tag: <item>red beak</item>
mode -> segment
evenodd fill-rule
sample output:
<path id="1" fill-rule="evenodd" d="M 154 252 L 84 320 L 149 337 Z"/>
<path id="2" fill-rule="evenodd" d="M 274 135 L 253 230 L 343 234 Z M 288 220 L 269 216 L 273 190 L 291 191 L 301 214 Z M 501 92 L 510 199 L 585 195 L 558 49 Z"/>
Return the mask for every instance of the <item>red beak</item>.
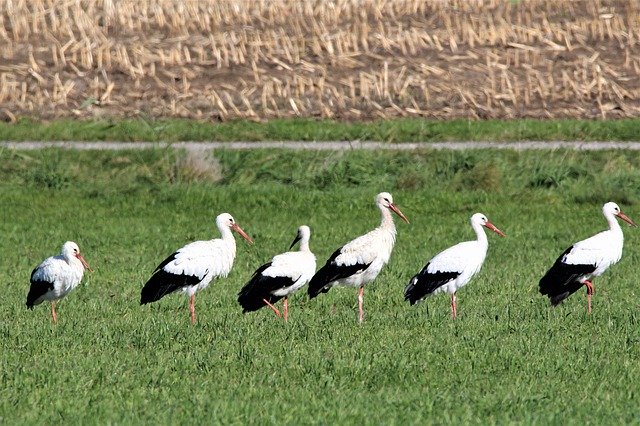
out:
<path id="1" fill-rule="evenodd" d="M 490 222 L 488 221 L 483 225 L 487 228 L 494 232 L 503 237 L 505 237 L 507 236 L 494 225 Z"/>
<path id="2" fill-rule="evenodd" d="M 395 213 L 403 220 L 408 224 L 409 224 L 409 222 L 407 218 L 404 215 L 398 208 L 395 204 L 391 203 L 390 202 L 389 208 Z"/>
<path id="3" fill-rule="evenodd" d="M 235 231 L 240 235 L 247 241 L 251 244 L 253 244 L 253 242 L 251 238 L 235 223 L 231 226 L 231 229 Z"/>
<path id="4" fill-rule="evenodd" d="M 620 212 L 616 215 L 620 218 L 632 226 L 636 227 L 639 225 L 637 225 L 627 216 L 622 212 Z"/>
<path id="5" fill-rule="evenodd" d="M 74 255 L 78 258 L 85 268 L 91 272 L 93 272 L 93 270 L 91 268 L 80 253 L 76 253 L 78 254 Z"/>

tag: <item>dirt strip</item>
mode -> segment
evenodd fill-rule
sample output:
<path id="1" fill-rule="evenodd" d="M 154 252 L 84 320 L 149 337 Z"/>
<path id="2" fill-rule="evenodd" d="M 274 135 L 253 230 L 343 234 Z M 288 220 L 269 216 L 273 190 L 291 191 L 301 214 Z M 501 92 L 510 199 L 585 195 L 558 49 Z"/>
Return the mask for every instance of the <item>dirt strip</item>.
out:
<path id="1" fill-rule="evenodd" d="M 475 142 L 432 142 L 410 143 L 390 143 L 371 141 L 325 141 L 315 142 L 293 141 L 237 142 L 218 142 L 214 141 L 198 142 L 177 142 L 173 143 L 153 142 L 86 142 L 80 141 L 58 142 L 26 141 L 24 142 L 0 142 L 0 147 L 12 150 L 35 150 L 47 148 L 73 149 L 80 150 L 120 150 L 161 149 L 169 147 L 177 149 L 196 150 L 204 150 L 227 149 L 235 150 L 258 149 L 280 149 L 303 150 L 335 151 L 354 150 L 397 150 L 401 151 L 424 150 L 462 150 L 493 149 L 522 151 L 527 150 L 552 150 L 565 149 L 581 151 L 626 150 L 640 151 L 640 142 L 595 141 L 591 142 L 577 141 L 542 141 L 496 142 L 483 141 Z"/>

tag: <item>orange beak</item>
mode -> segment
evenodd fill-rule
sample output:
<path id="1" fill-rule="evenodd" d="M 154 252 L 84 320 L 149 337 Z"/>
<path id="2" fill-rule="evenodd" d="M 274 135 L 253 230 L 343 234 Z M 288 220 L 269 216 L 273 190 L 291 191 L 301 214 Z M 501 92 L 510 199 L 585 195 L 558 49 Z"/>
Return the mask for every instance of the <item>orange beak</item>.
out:
<path id="1" fill-rule="evenodd" d="M 93 272 L 93 270 L 91 268 L 80 253 L 76 253 L 78 254 L 74 255 L 78 258 L 85 268 L 91 272 Z"/>
<path id="2" fill-rule="evenodd" d="M 409 222 L 407 218 L 405 216 L 398 208 L 395 204 L 391 203 L 389 206 L 390 209 L 395 213 L 403 220 L 408 224 L 409 224 Z"/>
<path id="3" fill-rule="evenodd" d="M 637 225 L 627 216 L 622 212 L 620 212 L 616 215 L 620 218 L 632 226 L 636 227 L 639 225 Z"/>
<path id="4" fill-rule="evenodd" d="M 241 236 L 248 242 L 251 244 L 253 244 L 253 242 L 251 238 L 235 223 L 231 226 L 231 229 L 235 231 Z"/>
<path id="5" fill-rule="evenodd" d="M 494 232 L 503 237 L 505 237 L 507 236 L 494 225 L 490 222 L 488 221 L 483 225 L 487 228 Z"/>

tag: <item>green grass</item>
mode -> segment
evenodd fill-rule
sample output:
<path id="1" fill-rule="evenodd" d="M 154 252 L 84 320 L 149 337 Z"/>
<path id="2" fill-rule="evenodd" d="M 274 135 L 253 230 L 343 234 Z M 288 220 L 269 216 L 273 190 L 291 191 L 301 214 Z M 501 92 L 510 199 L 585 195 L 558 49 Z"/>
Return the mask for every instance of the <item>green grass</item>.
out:
<path id="1" fill-rule="evenodd" d="M 456 141 L 577 140 L 583 141 L 604 140 L 628 141 L 637 140 L 640 129 L 640 119 L 609 120 L 605 121 L 591 120 L 493 120 L 479 121 L 463 120 L 439 121 L 416 119 L 383 120 L 368 122 L 345 122 L 322 120 L 290 119 L 272 120 L 264 122 L 238 121 L 215 123 L 186 120 L 172 120 L 150 121 L 145 119 L 84 121 L 72 120 L 62 120 L 46 122 L 36 122 L 25 119 L 14 124 L 0 123 L 0 140 L 21 141 L 27 140 L 94 141 L 110 140 L 123 141 L 201 141 L 205 140 L 232 141 L 298 140 L 303 141 L 344 140 L 377 140 L 389 142 Z"/>
<path id="2" fill-rule="evenodd" d="M 577 293 L 555 310 L 537 292 L 537 280 L 567 245 L 606 227 L 599 210 L 605 201 L 616 200 L 631 218 L 640 220 L 640 160 L 635 153 L 517 153 L 482 151 L 470 153 L 306 153 L 279 151 L 217 152 L 219 179 L 190 173 L 179 152 L 160 150 L 137 152 L 81 152 L 49 150 L 24 153 L 0 152 L 0 235 L 0 308 L 0 423 L 13 424 L 191 424 L 195 423 L 360 424 L 454 423 L 477 424 L 598 424 L 639 422 L 640 322 L 636 275 L 640 259 L 639 230 L 625 227 L 626 244 L 623 259 L 595 283 L 594 313 L 588 317 L 584 292 Z M 234 297 L 256 267 L 288 247 L 300 223 L 312 226 L 311 248 L 322 263 L 337 246 L 377 225 L 379 217 L 372 200 L 380 190 L 390 190 L 411 224 L 397 222 L 398 238 L 392 260 L 374 284 L 365 288 L 365 324 L 357 326 L 356 289 L 335 289 L 309 302 L 303 291 L 292 298 L 288 325 L 265 310 L 243 316 Z M 190 241 L 218 236 L 213 220 L 220 211 L 229 211 L 256 242 L 252 247 L 239 238 L 235 270 L 196 296 L 198 324 L 190 327 L 186 297 L 173 294 L 150 306 L 138 306 L 140 288 L 158 263 L 173 250 Z M 405 283 L 435 253 L 473 235 L 467 220 L 475 211 L 483 211 L 508 237 L 490 236 L 489 254 L 483 271 L 459 293 L 459 320 L 451 321 L 448 296 L 441 294 L 414 308 L 401 300 Z M 28 312 L 24 305 L 31 269 L 68 239 L 76 240 L 95 273 L 88 273 L 80 286 L 57 306 L 59 325 L 52 325 L 47 304 Z"/>

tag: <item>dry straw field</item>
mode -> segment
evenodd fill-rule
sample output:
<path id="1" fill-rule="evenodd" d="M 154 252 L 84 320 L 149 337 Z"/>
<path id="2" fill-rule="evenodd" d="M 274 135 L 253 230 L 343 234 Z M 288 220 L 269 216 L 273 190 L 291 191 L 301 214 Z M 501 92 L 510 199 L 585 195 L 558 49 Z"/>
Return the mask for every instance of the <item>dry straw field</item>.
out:
<path id="1" fill-rule="evenodd" d="M 21 116 L 43 117 L 185 117 L 222 121 L 235 118 L 318 117 L 352 120 L 419 116 L 432 118 L 621 117 L 640 116 L 640 7 L 637 1 L 559 0 L 510 1 L 506 0 L 312 0 L 0 0 L 0 118 L 11 121 Z"/>

